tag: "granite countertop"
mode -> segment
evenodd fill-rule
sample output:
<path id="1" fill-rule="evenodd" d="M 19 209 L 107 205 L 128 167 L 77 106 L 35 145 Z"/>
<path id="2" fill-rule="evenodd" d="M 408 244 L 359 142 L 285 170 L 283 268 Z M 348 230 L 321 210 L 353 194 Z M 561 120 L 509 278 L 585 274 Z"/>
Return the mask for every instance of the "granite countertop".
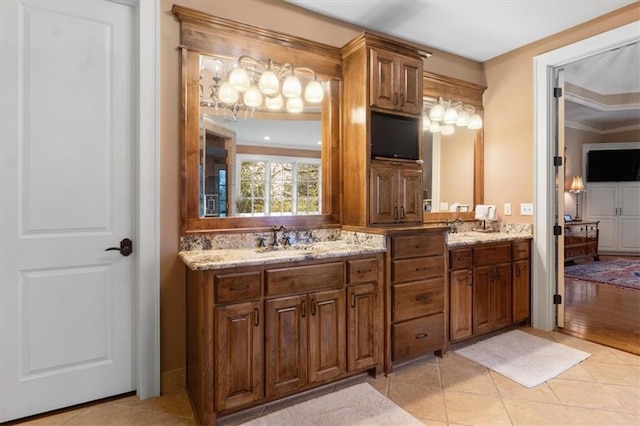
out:
<path id="1" fill-rule="evenodd" d="M 488 233 L 473 231 L 465 231 L 467 232 L 453 233 L 448 233 L 447 246 L 451 247 L 454 246 L 473 245 L 474 244 L 495 242 L 516 240 L 523 239 L 532 239 L 531 233 L 527 232 L 486 232 Z"/>
<path id="2" fill-rule="evenodd" d="M 313 260 L 385 252 L 385 245 L 361 244 L 351 241 L 338 240 L 334 241 L 315 242 L 308 244 L 300 244 L 284 248 L 273 249 L 269 247 L 261 248 L 219 249 L 182 251 L 178 254 L 184 263 L 192 270 L 220 269 L 244 266 L 265 265 L 263 264 L 294 262 L 304 260 Z"/>

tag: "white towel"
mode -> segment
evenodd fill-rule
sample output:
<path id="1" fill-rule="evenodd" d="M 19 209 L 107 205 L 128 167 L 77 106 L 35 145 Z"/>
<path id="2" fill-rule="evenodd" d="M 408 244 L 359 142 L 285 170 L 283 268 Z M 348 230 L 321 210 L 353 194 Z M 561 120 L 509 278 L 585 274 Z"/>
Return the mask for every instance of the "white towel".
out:
<path id="1" fill-rule="evenodd" d="M 475 214 L 475 219 L 479 220 L 492 221 L 497 221 L 497 205 L 476 205 Z"/>

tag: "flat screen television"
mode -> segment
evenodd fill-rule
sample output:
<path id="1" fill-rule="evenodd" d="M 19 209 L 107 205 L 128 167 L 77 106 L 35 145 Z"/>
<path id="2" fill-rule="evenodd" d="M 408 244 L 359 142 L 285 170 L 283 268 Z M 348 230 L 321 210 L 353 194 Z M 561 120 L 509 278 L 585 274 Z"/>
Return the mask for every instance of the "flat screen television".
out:
<path id="1" fill-rule="evenodd" d="M 640 181 L 640 149 L 624 149 L 620 150 L 596 150 L 588 151 L 587 156 L 587 182 L 611 182 Z"/>
<path id="2" fill-rule="evenodd" d="M 419 131 L 420 124 L 418 118 L 393 115 L 376 112 L 371 112 L 371 154 L 372 158 L 383 158 L 396 159 L 419 160 Z"/>

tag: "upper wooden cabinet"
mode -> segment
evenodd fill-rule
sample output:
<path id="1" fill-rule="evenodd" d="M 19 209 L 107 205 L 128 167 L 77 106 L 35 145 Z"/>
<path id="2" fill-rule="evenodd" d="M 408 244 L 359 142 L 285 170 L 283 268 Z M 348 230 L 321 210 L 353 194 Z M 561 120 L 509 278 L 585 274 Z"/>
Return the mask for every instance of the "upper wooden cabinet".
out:
<path id="1" fill-rule="evenodd" d="M 377 48 L 371 48 L 370 53 L 370 106 L 417 115 L 422 112 L 422 60 L 401 55 Z"/>

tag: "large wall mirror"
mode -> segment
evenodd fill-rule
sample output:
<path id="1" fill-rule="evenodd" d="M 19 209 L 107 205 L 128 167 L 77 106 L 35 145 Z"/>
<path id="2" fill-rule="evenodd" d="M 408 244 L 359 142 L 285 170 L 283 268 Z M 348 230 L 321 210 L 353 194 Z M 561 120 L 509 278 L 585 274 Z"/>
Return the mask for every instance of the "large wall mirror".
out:
<path id="1" fill-rule="evenodd" d="M 474 219 L 474 206 L 482 203 L 484 198 L 484 141 L 482 128 L 473 128 L 474 126 L 454 126 L 453 131 L 430 131 L 428 120 L 424 120 L 423 137 L 423 190 L 424 221 L 429 222 L 455 218 Z M 466 111 L 471 117 L 476 113 L 481 119 L 483 114 L 482 97 L 485 87 L 455 79 L 425 72 L 423 83 L 424 106 L 426 117 L 432 105 L 439 103 L 445 106 L 454 106 L 460 111 Z"/>
<path id="2" fill-rule="evenodd" d="M 339 49 L 211 16 L 175 5 L 172 12 L 181 19 L 184 101 L 183 164 L 183 220 L 185 232 L 223 231 L 230 229 L 257 229 L 277 225 L 309 227 L 339 225 L 338 153 L 341 70 Z M 290 85 L 289 76 L 300 82 L 300 96 L 289 95 Z M 240 88 L 246 79 L 246 88 Z"/>

